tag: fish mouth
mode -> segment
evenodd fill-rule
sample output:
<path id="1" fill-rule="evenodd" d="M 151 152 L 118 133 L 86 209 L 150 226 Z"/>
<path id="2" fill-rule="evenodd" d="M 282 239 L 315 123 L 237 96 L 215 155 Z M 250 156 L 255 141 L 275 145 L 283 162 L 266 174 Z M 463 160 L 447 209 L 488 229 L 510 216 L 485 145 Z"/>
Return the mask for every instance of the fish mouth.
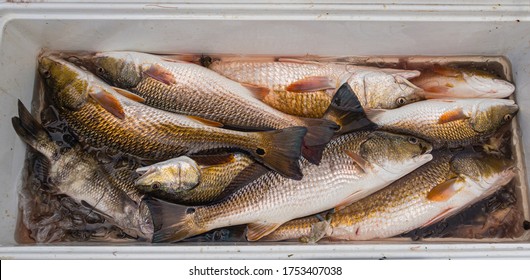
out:
<path id="1" fill-rule="evenodd" d="M 506 97 L 511 94 L 515 91 L 515 86 L 509 82 L 499 79 L 485 78 L 480 76 L 464 74 L 464 78 L 469 86 L 478 92 L 482 92 L 486 94 L 495 94 L 500 96 L 495 96 L 498 98 L 502 97 Z"/>
<path id="2" fill-rule="evenodd" d="M 136 173 L 140 175 L 140 177 L 135 181 L 135 185 L 144 185 L 144 181 L 146 180 L 148 176 L 156 172 L 156 168 L 150 167 L 151 166 L 147 166 L 145 167 L 141 167 L 137 169 L 136 168 Z"/>
<path id="3" fill-rule="evenodd" d="M 60 58 L 61 58 L 69 62 L 74 64 L 79 67 L 86 69 L 92 72 L 96 70 L 96 66 L 93 62 L 92 58 L 98 54 L 97 52 L 86 52 L 82 51 L 84 52 L 63 52 L 58 54 Z"/>
<path id="4" fill-rule="evenodd" d="M 421 155 L 430 154 L 432 152 L 433 148 L 433 146 L 431 144 L 427 143 L 423 144 L 423 143 L 418 144 L 420 145 L 421 151 Z"/>
<path id="5" fill-rule="evenodd" d="M 490 176 L 486 179 L 484 181 L 489 185 L 496 185 L 494 184 L 504 185 L 508 184 L 515 176 L 519 170 L 515 165 L 506 168 L 497 175 L 495 176 Z"/>
<path id="6" fill-rule="evenodd" d="M 423 162 L 423 161 L 427 162 L 433 159 L 433 158 L 432 154 L 428 153 L 427 153 L 425 154 L 424 154 L 413 157 L 413 162 Z"/>
<path id="7" fill-rule="evenodd" d="M 150 242 L 152 239 L 154 231 L 154 226 L 151 212 L 144 200 L 142 199 L 139 204 L 138 207 L 138 214 L 137 218 L 138 226 L 137 228 L 139 237 L 140 237 L 145 240 Z"/>

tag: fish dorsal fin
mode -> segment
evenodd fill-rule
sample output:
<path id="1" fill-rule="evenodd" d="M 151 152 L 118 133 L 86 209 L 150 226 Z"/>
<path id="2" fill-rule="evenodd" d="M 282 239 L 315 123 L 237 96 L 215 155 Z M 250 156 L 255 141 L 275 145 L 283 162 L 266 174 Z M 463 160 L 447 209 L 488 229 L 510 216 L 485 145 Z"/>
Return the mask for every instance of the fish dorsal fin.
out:
<path id="1" fill-rule="evenodd" d="M 363 174 L 367 172 L 367 171 L 370 167 L 370 163 L 368 162 L 358 154 L 350 150 L 345 150 L 345 153 L 351 158 L 352 158 L 355 163 L 358 170 Z"/>
<path id="2" fill-rule="evenodd" d="M 269 94 L 270 90 L 269 88 L 259 86 L 251 84 L 245 83 L 241 83 L 242 86 L 249 90 L 256 99 L 261 100 L 261 101 L 265 99 L 268 94 Z"/>
<path id="3" fill-rule="evenodd" d="M 331 78 L 324 76 L 311 76 L 294 82 L 287 86 L 286 89 L 288 91 L 296 92 L 315 91 L 329 89 L 333 89 L 336 87 L 335 84 Z"/>
<path id="4" fill-rule="evenodd" d="M 198 165 L 205 166 L 212 166 L 225 164 L 233 162 L 236 160 L 233 154 L 221 154 L 219 155 L 209 155 L 191 156 L 191 157 Z"/>
<path id="5" fill-rule="evenodd" d="M 469 118 L 464 112 L 462 108 L 458 108 L 453 110 L 448 111 L 441 115 L 438 121 L 438 124 L 442 124 L 455 121 L 469 119 Z"/>
<path id="6" fill-rule="evenodd" d="M 106 90 L 100 88 L 99 90 L 88 93 L 96 102 L 106 110 L 118 118 L 122 120 L 125 116 L 124 110 L 121 104 L 118 99 Z"/>
<path id="7" fill-rule="evenodd" d="M 278 228 L 281 224 L 277 223 L 272 224 L 260 223 L 252 223 L 247 225 L 247 240 L 250 241 L 256 241 L 269 234 Z"/>
<path id="8" fill-rule="evenodd" d="M 443 182 L 431 189 L 427 195 L 427 199 L 431 201 L 435 201 L 440 202 L 448 200 L 461 190 L 462 186 L 460 185 L 461 179 L 458 177 L 454 177 Z"/>
<path id="9" fill-rule="evenodd" d="M 196 56 L 194 55 L 188 55 L 190 56 L 182 55 L 177 55 L 171 56 L 165 55 L 167 56 L 161 56 L 160 59 L 166 62 L 175 63 L 195 64 L 197 64 L 198 63 L 194 63 Z"/>
<path id="10" fill-rule="evenodd" d="M 142 97 L 127 90 L 116 87 L 112 87 L 116 92 L 125 97 L 137 102 L 144 103 L 145 103 L 145 99 Z"/>
<path id="11" fill-rule="evenodd" d="M 269 171 L 267 168 L 260 164 L 256 163 L 253 163 L 240 172 L 221 193 L 217 196 L 216 200 L 219 200 L 231 194 L 235 191 L 244 186 L 250 183 L 263 175 Z"/>
<path id="12" fill-rule="evenodd" d="M 206 119 L 201 117 L 195 116 L 186 116 L 189 118 L 199 122 L 205 125 L 215 127 L 223 127 L 223 125 L 222 123 L 211 120 Z"/>
<path id="13" fill-rule="evenodd" d="M 434 73 L 448 77 L 457 77 L 461 76 L 461 73 L 453 68 L 448 67 L 446 66 L 442 66 L 438 64 L 435 64 L 433 67 L 433 71 Z"/>
<path id="14" fill-rule="evenodd" d="M 278 62 L 287 63 L 291 63 L 308 64 L 321 65 L 321 63 L 317 61 L 306 60 L 293 58 L 278 58 L 277 60 Z"/>
<path id="15" fill-rule="evenodd" d="M 159 65 L 155 64 L 153 64 L 148 70 L 144 71 L 144 74 L 150 77 L 167 85 L 171 85 L 176 83 L 176 79 L 173 74 L 163 67 Z"/>

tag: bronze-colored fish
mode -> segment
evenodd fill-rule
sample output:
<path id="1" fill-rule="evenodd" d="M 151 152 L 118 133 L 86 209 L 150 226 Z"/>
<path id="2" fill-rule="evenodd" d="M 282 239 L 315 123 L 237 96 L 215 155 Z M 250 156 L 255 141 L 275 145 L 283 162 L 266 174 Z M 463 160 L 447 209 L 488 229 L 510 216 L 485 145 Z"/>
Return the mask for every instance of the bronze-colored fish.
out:
<path id="1" fill-rule="evenodd" d="M 79 138 L 96 147 L 106 146 L 144 159 L 165 160 L 179 156 L 223 150 L 240 150 L 250 154 L 258 161 L 286 176 L 299 180 L 301 176 L 298 162 L 303 138 L 306 132 L 305 127 L 292 127 L 279 130 L 260 132 L 246 132 L 234 131 L 212 126 L 210 121 L 172 113 L 149 107 L 123 96 L 91 74 L 67 62 L 52 56 L 41 56 L 39 63 L 39 70 L 61 115 Z M 134 94 L 121 91 L 121 93 L 134 98 Z"/>
<path id="2" fill-rule="evenodd" d="M 252 241 L 257 240 L 273 231 L 282 224 L 294 218 L 316 213 L 335 207 L 339 209 L 384 187 L 430 160 L 431 145 L 424 141 L 414 137 L 376 131 L 372 132 L 367 131 L 346 134 L 334 139 L 325 149 L 321 164 L 317 166 L 302 159 L 303 179 L 297 182 L 280 176 L 274 172 L 269 172 L 237 190 L 219 202 L 201 206 L 188 207 L 152 199 L 146 201 L 153 212 L 154 225 L 156 229 L 153 241 L 158 242 L 178 241 L 217 228 L 241 224 L 248 224 L 247 238 Z"/>
<path id="3" fill-rule="evenodd" d="M 499 99 L 431 99 L 421 101 L 391 110 L 374 110 L 369 113 L 369 118 L 383 129 L 397 133 L 407 133 L 427 140 L 433 144 L 435 148 L 444 147 L 458 147 L 482 142 L 491 136 L 502 126 L 512 120 L 518 111 L 518 107 L 513 100 Z"/>
<path id="4" fill-rule="evenodd" d="M 424 97 L 428 99 L 441 98 L 505 98 L 511 95 L 515 90 L 515 86 L 511 83 L 501 79 L 489 73 L 477 70 L 455 68 L 446 66 L 434 65 L 432 70 L 423 70 L 421 75 L 410 81 L 424 90 Z"/>
<path id="5" fill-rule="evenodd" d="M 234 187 L 244 185 L 254 179 L 267 172 L 265 168 L 258 164 L 247 155 L 240 153 L 226 155 L 193 157 L 194 159 L 184 156 L 137 169 L 141 175 L 136 182 L 138 189 L 155 197 L 163 199 L 167 201 L 188 205 L 196 205 L 207 204 L 216 200 L 234 191 L 229 185 L 233 185 Z"/>
<path id="6" fill-rule="evenodd" d="M 270 89 L 247 85 L 235 82 L 207 68 L 191 63 L 173 60 L 150 54 L 135 52 L 102 52 L 91 55 L 77 55 L 78 62 L 90 69 L 97 75 L 115 86 L 129 90 L 142 98 L 150 106 L 172 112 L 205 118 L 232 128 L 258 130 L 281 129 L 296 126 L 307 127 L 307 133 L 304 138 L 304 146 L 322 150 L 324 145 L 328 143 L 336 129 L 336 125 L 330 120 L 301 118 L 286 114 L 266 105 L 258 99 L 268 93 Z M 313 163 L 318 163 L 320 154 L 304 150 L 303 155 Z M 322 112 L 330 106 L 330 97 Z M 357 118 L 361 119 L 365 117 L 362 110 Z"/>
<path id="7" fill-rule="evenodd" d="M 420 100 L 423 91 L 407 80 L 421 75 L 419 71 L 411 70 L 390 69 L 335 63 L 329 63 L 289 59 L 280 59 L 276 61 L 250 60 L 246 62 L 243 58 L 238 60 L 222 60 L 214 61 L 210 64 L 209 68 L 229 78 L 239 82 L 273 89 L 266 94 L 262 95 L 260 99 L 272 106 L 284 112 L 307 116 L 319 116 L 328 107 L 334 90 L 344 83 L 348 83 L 356 94 L 362 106 L 366 109 L 391 109 Z"/>
<path id="8" fill-rule="evenodd" d="M 337 212 L 328 215 L 329 221 L 322 221 L 315 217 L 308 217 L 291 221 L 283 225 L 263 239 L 270 241 L 279 240 L 298 239 L 315 242 L 324 236 L 336 240 L 367 240 L 391 237 L 421 227 L 426 227 L 454 214 L 468 206 L 492 194 L 511 180 L 515 174 L 512 161 L 492 155 L 470 152 L 463 152 L 455 154 L 447 152 L 440 152 L 435 154 L 433 160 L 382 190 L 357 202 Z"/>

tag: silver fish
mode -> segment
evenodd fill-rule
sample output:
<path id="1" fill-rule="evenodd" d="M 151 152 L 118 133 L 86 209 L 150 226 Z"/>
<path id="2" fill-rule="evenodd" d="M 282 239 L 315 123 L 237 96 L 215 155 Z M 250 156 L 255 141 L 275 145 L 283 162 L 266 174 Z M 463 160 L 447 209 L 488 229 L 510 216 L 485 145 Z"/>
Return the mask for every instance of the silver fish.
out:
<path id="1" fill-rule="evenodd" d="M 18 106 L 19 116 L 12 119 L 13 127 L 23 141 L 42 155 L 48 162 L 48 169 L 47 180 L 59 194 L 64 194 L 74 199 L 77 203 L 87 205 L 106 218 L 113 224 L 119 227 L 131 236 L 151 240 L 153 229 L 150 211 L 142 201 L 142 195 L 134 189 L 133 180 L 120 180 L 125 176 L 110 173 L 99 165 L 97 159 L 89 154 L 84 153 L 79 145 L 75 146 L 64 153 L 60 152 L 59 147 L 50 137 L 43 127 L 34 118 L 19 100 Z"/>

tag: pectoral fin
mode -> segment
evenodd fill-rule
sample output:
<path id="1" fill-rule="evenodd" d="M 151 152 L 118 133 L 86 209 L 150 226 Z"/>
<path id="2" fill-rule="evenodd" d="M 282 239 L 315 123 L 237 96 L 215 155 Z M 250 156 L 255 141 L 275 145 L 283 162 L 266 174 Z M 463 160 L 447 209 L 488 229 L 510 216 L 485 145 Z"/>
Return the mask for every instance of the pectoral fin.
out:
<path id="1" fill-rule="evenodd" d="M 144 74 L 150 77 L 167 85 L 175 84 L 176 80 L 172 73 L 171 73 L 166 69 L 161 66 L 154 64 L 148 70 L 144 71 Z"/>
<path id="2" fill-rule="evenodd" d="M 449 179 L 439 184 L 433 188 L 431 190 L 427 195 L 427 199 L 440 202 L 442 201 L 446 201 L 455 195 L 461 188 L 459 185 L 460 178 L 456 177 L 458 178 L 455 178 Z"/>
<path id="3" fill-rule="evenodd" d="M 256 241 L 269 234 L 278 228 L 281 224 L 268 224 L 256 223 L 252 223 L 247 225 L 247 240 L 250 241 Z"/>
<path id="4" fill-rule="evenodd" d="M 99 90 L 94 92 L 90 92 L 89 95 L 101 106 L 106 110 L 111 113 L 115 116 L 120 119 L 123 119 L 125 116 L 124 110 L 121 104 L 118 99 L 108 92 L 103 89 L 99 89 Z"/>
<path id="5" fill-rule="evenodd" d="M 142 97 L 131 92 L 120 88 L 114 87 L 112 87 L 115 91 L 121 95 L 130 99 L 137 102 L 144 103 L 145 101 L 146 100 Z"/>
<path id="6" fill-rule="evenodd" d="M 458 108 L 450 111 L 448 111 L 441 115 L 438 121 L 438 124 L 442 124 L 459 120 L 463 120 L 468 119 L 470 118 L 463 112 L 462 108 Z"/>
<path id="7" fill-rule="evenodd" d="M 356 166 L 361 173 L 365 174 L 370 167 L 370 163 L 368 162 L 358 154 L 354 152 L 349 150 L 345 150 L 345 153 L 355 161 Z"/>
<path id="8" fill-rule="evenodd" d="M 328 77 L 324 76 L 315 76 L 311 77 L 308 77 L 297 81 L 292 83 L 288 86 L 286 88 L 287 91 L 298 92 L 311 91 L 315 91 L 335 88 L 334 82 Z"/>

